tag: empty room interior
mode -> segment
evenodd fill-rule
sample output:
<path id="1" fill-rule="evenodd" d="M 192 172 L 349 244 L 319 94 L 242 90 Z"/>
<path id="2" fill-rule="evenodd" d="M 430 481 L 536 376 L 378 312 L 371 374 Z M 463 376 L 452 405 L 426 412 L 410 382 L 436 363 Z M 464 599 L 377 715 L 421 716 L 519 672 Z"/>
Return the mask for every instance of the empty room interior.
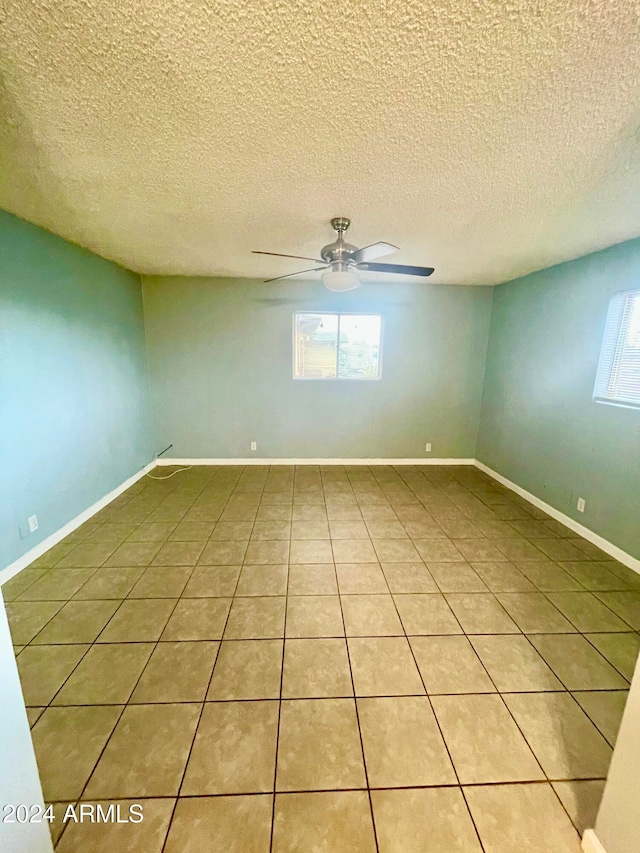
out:
<path id="1" fill-rule="evenodd" d="M 640 369 L 640 8 L 630 0 L 542 0 L 519 4 L 472 0 L 351 0 L 334 6 L 315 0 L 194 0 L 100 1 L 5 0 L 0 6 L 0 839 L 2 853 L 434 853 L 638 853 L 640 849 Z"/>

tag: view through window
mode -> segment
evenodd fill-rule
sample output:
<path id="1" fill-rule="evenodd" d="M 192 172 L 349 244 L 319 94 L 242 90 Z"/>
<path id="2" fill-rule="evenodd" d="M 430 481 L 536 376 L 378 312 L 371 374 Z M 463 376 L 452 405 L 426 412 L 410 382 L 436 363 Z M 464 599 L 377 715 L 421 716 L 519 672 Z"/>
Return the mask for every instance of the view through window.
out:
<path id="1" fill-rule="evenodd" d="M 600 361 L 593 396 L 600 401 L 640 407 L 640 290 L 616 294 L 611 301 L 606 326 Z"/>
<path id="2" fill-rule="evenodd" d="M 381 315 L 325 313 L 294 313 L 294 379 L 341 379 L 364 380 L 379 379 L 381 374 L 381 353 L 382 319 Z"/>

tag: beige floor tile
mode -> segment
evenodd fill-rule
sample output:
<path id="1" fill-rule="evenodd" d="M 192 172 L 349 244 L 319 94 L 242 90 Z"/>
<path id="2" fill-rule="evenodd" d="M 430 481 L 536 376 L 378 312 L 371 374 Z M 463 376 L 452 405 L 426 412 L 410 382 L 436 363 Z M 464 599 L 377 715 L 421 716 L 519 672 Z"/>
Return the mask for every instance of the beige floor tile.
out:
<path id="1" fill-rule="evenodd" d="M 422 563 L 382 563 L 382 567 L 388 586 L 392 593 L 425 593 L 438 592 L 438 588 L 432 576 L 426 566 Z"/>
<path id="2" fill-rule="evenodd" d="M 339 596 L 328 596 L 296 596 L 288 599 L 286 623 L 286 638 L 337 637 L 345 636 L 345 632 Z"/>
<path id="3" fill-rule="evenodd" d="M 421 564 L 422 562 L 421 558 L 410 539 L 406 538 L 391 538 L 387 539 L 374 539 L 373 544 L 378 558 L 381 562 L 398 563 L 415 562 Z"/>
<path id="4" fill-rule="evenodd" d="M 313 540 L 330 539 L 328 521 L 324 518 L 315 521 L 303 520 L 293 520 L 291 526 L 291 540 Z"/>
<path id="5" fill-rule="evenodd" d="M 485 536 L 477 526 L 463 516 L 456 517 L 452 516 L 443 518 L 440 522 L 440 525 L 448 537 L 452 539 L 468 538 L 469 539 L 481 539 Z"/>
<path id="6" fill-rule="evenodd" d="M 461 783 L 466 784 L 515 781 L 531 781 L 544 779 L 544 775 L 522 735 L 519 731 L 500 697 L 496 695 L 433 696 L 431 701 Z"/>
<path id="7" fill-rule="evenodd" d="M 209 539 L 214 528 L 214 522 L 192 521 L 182 520 L 176 527 L 169 537 L 170 542 L 205 542 Z"/>
<path id="8" fill-rule="evenodd" d="M 553 782 L 552 786 L 556 792 L 578 832 L 582 835 L 586 829 L 594 828 L 598 809 L 600 805 L 606 780 L 575 780 L 563 782 Z"/>
<path id="9" fill-rule="evenodd" d="M 234 506 L 228 505 L 220 515 L 220 521 L 249 522 L 253 523 L 257 515 L 258 506 Z"/>
<path id="10" fill-rule="evenodd" d="M 329 521 L 330 535 L 332 539 L 344 539 L 348 540 L 363 539 L 370 539 L 370 533 L 365 524 L 362 520 L 355 519 L 350 521 L 336 520 Z"/>
<path id="11" fill-rule="evenodd" d="M 345 539 L 332 540 L 333 556 L 336 563 L 378 563 L 378 558 L 372 544 L 369 540 L 359 539 L 349 540 Z"/>
<path id="12" fill-rule="evenodd" d="M 77 668 L 66 682 L 53 701 L 53 705 L 92 705 L 123 704 L 127 702 L 153 650 L 153 643 L 125 643 L 123 644 L 97 644 L 91 647 Z"/>
<path id="13" fill-rule="evenodd" d="M 9 580 L 2 584 L 2 595 L 5 602 L 12 601 L 16 599 L 37 581 L 45 575 L 49 571 L 46 569 L 39 569 L 27 568 L 22 570 Z"/>
<path id="14" fill-rule="evenodd" d="M 402 621 L 406 633 L 412 635 L 459 634 L 463 631 L 442 594 L 431 593 L 429 594 L 406 594 L 394 595 L 394 600 Z"/>
<path id="15" fill-rule="evenodd" d="M 574 697 L 611 746 L 615 745 L 620 724 L 628 696 L 628 691 L 606 691 L 584 692 L 573 692 Z"/>
<path id="16" fill-rule="evenodd" d="M 161 542 L 166 541 L 176 526 L 176 522 L 144 522 L 137 526 L 128 538 L 128 542 Z"/>
<path id="17" fill-rule="evenodd" d="M 518 725 L 549 778 L 558 780 L 605 777 L 607 773 L 612 750 L 569 693 L 531 693 L 526 694 L 505 694 L 504 698 Z"/>
<path id="18" fill-rule="evenodd" d="M 248 545 L 248 541 L 241 541 L 227 540 L 215 541 L 212 539 L 206 545 L 200 556 L 199 565 L 237 565 L 243 562 Z"/>
<path id="19" fill-rule="evenodd" d="M 640 649 L 640 635 L 629 633 L 597 633 L 586 635 L 588 639 L 600 652 L 627 680 L 631 681 Z"/>
<path id="20" fill-rule="evenodd" d="M 588 559 L 585 554 L 566 540 L 561 538 L 533 538 L 529 541 L 534 545 L 548 557 L 553 560 L 571 561 Z"/>
<path id="21" fill-rule="evenodd" d="M 529 637 L 532 643 L 568 690 L 624 689 L 629 685 L 583 636 L 575 635 L 538 635 Z"/>
<path id="22" fill-rule="evenodd" d="M 281 505 L 262 504 L 259 509 L 256 519 L 256 523 L 263 522 L 280 522 L 282 521 L 290 523 L 292 515 L 292 508 L 291 504 Z"/>
<path id="23" fill-rule="evenodd" d="M 622 591 L 630 589 L 624 581 L 608 570 L 600 562 L 568 561 L 562 561 L 558 565 L 589 591 Z"/>
<path id="24" fill-rule="evenodd" d="M 375 563 L 337 563 L 336 568 L 339 589 L 341 594 L 376 593 L 388 593 L 389 589 L 384 575 L 379 565 Z"/>
<path id="25" fill-rule="evenodd" d="M 237 596 L 262 596 L 285 595 L 287 591 L 288 568 L 286 564 L 282 565 L 251 565 L 245 564 L 242 569 L 236 592 Z"/>
<path id="26" fill-rule="evenodd" d="M 144 567 L 100 568 L 95 571 L 90 578 L 74 595 L 74 600 L 124 599 L 134 586 L 136 582 L 145 571 Z"/>
<path id="27" fill-rule="evenodd" d="M 342 595 L 341 600 L 345 626 L 347 636 L 390 636 L 403 635 L 404 631 L 396 610 L 392 595 Z"/>
<path id="28" fill-rule="evenodd" d="M 285 609 L 286 597 L 266 597 L 236 598 L 233 602 L 224 635 L 224 639 L 275 639 L 284 637 Z"/>
<path id="29" fill-rule="evenodd" d="M 479 592 L 488 592 L 487 588 L 475 571 L 467 563 L 435 563 L 431 562 L 428 567 L 441 592 L 449 593 L 464 592 L 470 593 Z"/>
<path id="30" fill-rule="evenodd" d="M 527 561 L 529 560 L 536 561 L 542 558 L 542 553 L 532 542 L 524 538 L 509 537 L 494 539 L 493 541 L 497 548 L 510 560 Z"/>
<path id="31" fill-rule="evenodd" d="M 163 853 L 196 853 L 224 851 L 224 853 L 269 853 L 273 799 L 272 795 L 179 798 Z"/>
<path id="32" fill-rule="evenodd" d="M 195 566 L 199 559 L 205 546 L 204 541 L 174 542 L 170 541 L 162 545 L 162 546 L 153 559 L 152 566 Z"/>
<path id="33" fill-rule="evenodd" d="M 273 540 L 288 541 L 291 537 L 291 523 L 288 521 L 256 521 L 253 526 L 250 532 L 250 538 L 254 540 Z"/>
<path id="34" fill-rule="evenodd" d="M 411 519 L 403 513 L 401 519 L 403 526 L 410 537 L 415 540 L 418 539 L 447 539 L 446 535 L 442 529 L 432 517 L 425 513 L 425 517 L 420 519 Z"/>
<path id="35" fill-rule="evenodd" d="M 378 519 L 372 518 L 365 523 L 370 537 L 374 540 L 407 539 L 408 534 L 401 522 L 395 519 Z"/>
<path id="36" fill-rule="evenodd" d="M 258 701 L 254 702 L 218 702 L 205 705 L 187 767 L 181 790 L 182 795 L 224 794 L 269 792 L 273 791 L 278 727 L 278 701 Z"/>
<path id="37" fill-rule="evenodd" d="M 445 596 L 448 603 L 465 632 L 469 634 L 500 633 L 519 633 L 519 628 L 492 594 L 474 594 L 449 594 Z"/>
<path id="38" fill-rule="evenodd" d="M 223 700 L 272 699 L 279 698 L 283 652 L 283 640 L 225 640 L 221 645 L 207 696 L 207 700 Z"/>
<path id="39" fill-rule="evenodd" d="M 49 830 L 53 844 L 56 845 L 67 825 L 63 820 L 68 806 L 71 805 L 75 807 L 76 803 L 64 801 L 63 802 L 51 803 L 46 803 L 47 806 L 51 805 L 53 810 L 53 819 L 49 824 Z"/>
<path id="40" fill-rule="evenodd" d="M 332 698 L 353 696 L 353 689 L 345 639 L 340 638 L 330 639 L 289 639 L 285 642 L 284 665 L 282 692 L 283 698 Z"/>
<path id="41" fill-rule="evenodd" d="M 26 707 L 27 716 L 30 728 L 32 728 L 46 709 L 45 707 Z"/>
<path id="42" fill-rule="evenodd" d="M 117 545 L 108 543 L 102 544 L 86 544 L 82 543 L 71 548 L 60 560 L 51 561 L 50 565 L 54 565 L 58 568 L 96 568 L 102 566 L 105 562 L 116 549 Z M 42 562 L 38 561 L 33 562 L 32 567 L 44 567 L 46 562 Z"/>
<path id="43" fill-rule="evenodd" d="M 43 601 L 52 600 L 65 601 L 71 598 L 93 574 L 97 570 L 89 568 L 84 569 L 51 569 L 42 577 L 30 586 L 20 595 L 19 600 L 24 601 Z"/>
<path id="44" fill-rule="evenodd" d="M 378 638 L 352 638 L 348 640 L 348 647 L 356 696 L 377 696 L 418 695 L 426 693 L 423 685 L 407 639 L 403 637 L 380 637 Z"/>
<path id="45" fill-rule="evenodd" d="M 491 592 L 536 592 L 536 588 L 522 573 L 516 566 L 509 562 L 473 562 L 471 566 Z"/>
<path id="46" fill-rule="evenodd" d="M 564 690 L 563 686 L 543 659 L 525 636 L 520 635 L 496 636 L 471 636 L 471 642 L 499 691 L 504 692 L 525 692 L 555 690 Z"/>
<path id="47" fill-rule="evenodd" d="M 143 642 L 154 641 L 158 639 L 176 603 L 174 599 L 138 599 L 124 601 L 115 615 L 107 625 L 97 639 L 98 643 Z M 99 602 L 86 602 L 86 604 L 94 604 Z"/>
<path id="48" fill-rule="evenodd" d="M 363 791 L 323 791 L 325 792 L 278 794 L 276 798 L 273 838 L 273 853 L 298 853 L 316 851 L 325 853 L 377 853 L 368 794 Z"/>
<path id="49" fill-rule="evenodd" d="M 456 777 L 427 696 L 406 697 L 360 698 L 357 703 L 369 785 L 378 788 L 440 785 L 456 783 Z"/>
<path id="50" fill-rule="evenodd" d="M 109 822 L 93 823 L 86 819 L 81 823 L 69 821 L 62 840 L 56 849 L 60 853 L 77 853 L 77 851 L 91 851 L 91 853 L 112 853 L 116 850 L 120 853 L 161 853 L 164 841 L 172 815 L 174 803 L 173 799 L 100 801 L 104 814 L 115 816 Z M 139 813 L 137 809 L 130 813 L 130 805 L 141 805 L 143 819 L 138 823 L 129 822 L 117 823 L 118 815 L 124 821 L 131 815 L 135 816 Z"/>
<path id="51" fill-rule="evenodd" d="M 145 570 L 129 594 L 129 598 L 133 599 L 162 598 L 178 598 L 182 593 L 193 570 L 191 567 L 161 567 L 151 566 Z"/>
<path id="52" fill-rule="evenodd" d="M 162 642 L 157 645 L 130 699 L 132 703 L 161 703 L 198 702 L 203 701 L 216 658 L 219 642 L 201 642 Z"/>
<path id="53" fill-rule="evenodd" d="M 293 521 L 321 521 L 327 519 L 327 513 L 325 507 L 320 503 L 305 503 L 296 497 L 293 508 L 292 517 Z"/>
<path id="54" fill-rule="evenodd" d="M 636 592 L 598 592 L 597 596 L 606 606 L 612 610 L 632 628 L 640 632 L 640 591 Z"/>
<path id="55" fill-rule="evenodd" d="M 371 793 L 379 849 L 380 853 L 483 853 L 463 797 L 459 787 L 375 791 Z"/>
<path id="56" fill-rule="evenodd" d="M 563 570 L 555 563 L 547 559 L 542 559 L 535 561 L 515 561 L 516 568 L 542 592 L 561 591 L 583 591 L 583 588 L 576 579 Z"/>
<path id="57" fill-rule="evenodd" d="M 321 564 L 289 565 L 289 574 L 288 595 L 330 595 L 338 593 L 335 567 L 333 563 Z"/>
<path id="58" fill-rule="evenodd" d="M 176 641 L 217 640 L 221 639 L 227 620 L 232 599 L 226 598 L 213 598 L 189 599 L 183 598 L 177 602 L 174 610 L 161 635 L 162 641 Z"/>
<path id="59" fill-rule="evenodd" d="M 623 632 L 628 631 L 628 626 L 607 607 L 589 592 L 564 592 L 562 593 L 549 593 L 548 597 L 552 602 L 575 627 L 581 632 L 614 632 L 618 631 Z"/>
<path id="60" fill-rule="evenodd" d="M 470 810 L 484 846 L 485 853 L 571 853 L 580 853 L 580 839 L 549 784 L 539 785 L 503 785 L 465 788 L 465 794 Z"/>
<path id="61" fill-rule="evenodd" d="M 77 543 L 70 543 L 60 542 L 38 558 L 29 565 L 29 569 L 39 569 L 50 568 L 58 565 L 63 558 L 77 547 Z"/>
<path id="62" fill-rule="evenodd" d="M 413 542 L 421 557 L 425 563 L 454 562 L 464 562 L 465 558 L 450 540 L 443 538 L 413 538 Z"/>
<path id="63" fill-rule="evenodd" d="M 289 562 L 295 564 L 310 564 L 333 563 L 333 554 L 330 540 L 292 540 L 290 550 Z"/>
<path id="64" fill-rule="evenodd" d="M 245 563 L 259 565 L 277 565 L 286 564 L 289 559 L 289 541 L 262 541 L 259 540 L 255 541 L 250 541 L 245 556 Z"/>
<path id="65" fill-rule="evenodd" d="M 45 801 L 75 800 L 79 796 L 115 725 L 122 709 L 117 706 L 92 706 L 94 707 L 47 708 L 32 730 L 32 737 Z"/>
<path id="66" fill-rule="evenodd" d="M 156 704 L 152 705 L 130 705 L 126 707 L 118 724 L 88 783 L 85 793 L 85 799 L 172 796 L 177 794 L 199 717 L 201 705 L 197 704 Z"/>
<path id="67" fill-rule="evenodd" d="M 467 638 L 462 636 L 414 636 L 409 638 L 412 649 L 428 693 L 433 694 L 478 693 L 495 692 L 496 689 Z"/>
<path id="68" fill-rule="evenodd" d="M 496 546 L 495 542 L 484 538 L 458 538 L 450 540 L 467 561 L 486 561 L 501 562 L 509 558 L 500 550 Z M 504 540 L 507 541 L 518 541 L 516 540 Z"/>
<path id="69" fill-rule="evenodd" d="M 123 567 L 148 566 L 161 548 L 161 544 L 156 542 L 133 542 L 120 545 L 103 564 L 108 567 Z M 172 563 L 173 566 L 179 563 Z"/>
<path id="70" fill-rule="evenodd" d="M 283 700 L 281 708 L 278 754 L 278 762 L 276 790 L 283 791 L 320 790 L 365 787 L 366 781 L 354 699 L 313 699 L 309 700 Z"/>
<path id="71" fill-rule="evenodd" d="M 14 602 L 6 602 L 6 609 L 12 640 L 15 645 L 27 645 L 60 610 L 63 606 L 62 602 L 51 601 L 41 602 Z"/>
<path id="72" fill-rule="evenodd" d="M 94 641 L 113 615 L 121 605 L 120 600 L 81 601 L 74 600 L 67 603 L 33 640 L 33 644 L 78 643 L 89 643 Z"/>
<path id="73" fill-rule="evenodd" d="M 17 658 L 17 662 L 21 686 L 25 704 L 29 706 L 46 706 L 52 699 L 79 662 L 89 647 L 88 645 L 46 645 L 44 646 L 30 646 L 24 649 Z"/>
<path id="74" fill-rule="evenodd" d="M 188 598 L 209 597 L 232 597 L 236 589 L 241 566 L 199 566 L 194 569 L 185 588 L 182 593 L 182 597 Z"/>
<path id="75" fill-rule="evenodd" d="M 500 603 L 522 631 L 527 634 L 540 633 L 559 633 L 572 632 L 576 630 L 566 618 L 541 593 L 504 593 L 496 596 Z"/>
<path id="76" fill-rule="evenodd" d="M 254 524 L 250 521 L 241 522 L 225 521 L 219 521 L 216 525 L 210 537 L 214 542 L 219 541 L 234 541 L 238 543 L 249 540 Z"/>

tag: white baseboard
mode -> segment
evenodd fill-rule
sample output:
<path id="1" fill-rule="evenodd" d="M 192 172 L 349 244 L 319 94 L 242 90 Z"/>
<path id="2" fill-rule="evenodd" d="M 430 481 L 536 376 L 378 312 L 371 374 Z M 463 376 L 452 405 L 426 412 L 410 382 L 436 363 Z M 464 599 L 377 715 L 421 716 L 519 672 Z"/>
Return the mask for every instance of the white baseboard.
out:
<path id="1" fill-rule="evenodd" d="M 178 466 L 182 465 L 199 466 L 240 466 L 257 465 L 266 466 L 285 465 L 289 466 L 316 465 L 328 466 L 337 465 L 361 466 L 396 465 L 402 466 L 409 465 L 474 465 L 475 460 L 470 458 L 307 458 L 254 458 L 159 458 L 156 463 L 161 466 Z"/>
<path id="2" fill-rule="evenodd" d="M 0 585 L 4 584 L 19 572 L 59 542 L 125 491 L 156 466 L 155 460 L 126 480 L 98 501 L 70 521 L 8 566 L 0 571 Z"/>
<path id="3" fill-rule="evenodd" d="M 640 574 L 640 559 L 635 558 L 607 540 L 560 511 L 540 499 L 479 461 L 475 459 L 475 466 L 523 498 L 587 540 L 618 561 Z"/>
<path id="4" fill-rule="evenodd" d="M 605 849 L 599 840 L 594 830 L 592 829 L 587 829 L 582 837 L 581 848 L 584 853 L 606 853 Z"/>

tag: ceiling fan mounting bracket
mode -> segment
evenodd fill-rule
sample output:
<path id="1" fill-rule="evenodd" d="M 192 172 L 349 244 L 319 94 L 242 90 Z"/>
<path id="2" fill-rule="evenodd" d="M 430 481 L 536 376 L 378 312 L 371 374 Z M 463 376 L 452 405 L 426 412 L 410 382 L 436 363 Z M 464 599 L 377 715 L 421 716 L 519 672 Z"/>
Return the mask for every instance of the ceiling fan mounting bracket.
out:
<path id="1" fill-rule="evenodd" d="M 350 219 L 346 217 L 336 217 L 331 219 L 331 226 L 338 234 L 340 237 L 348 229 L 351 223 Z"/>

